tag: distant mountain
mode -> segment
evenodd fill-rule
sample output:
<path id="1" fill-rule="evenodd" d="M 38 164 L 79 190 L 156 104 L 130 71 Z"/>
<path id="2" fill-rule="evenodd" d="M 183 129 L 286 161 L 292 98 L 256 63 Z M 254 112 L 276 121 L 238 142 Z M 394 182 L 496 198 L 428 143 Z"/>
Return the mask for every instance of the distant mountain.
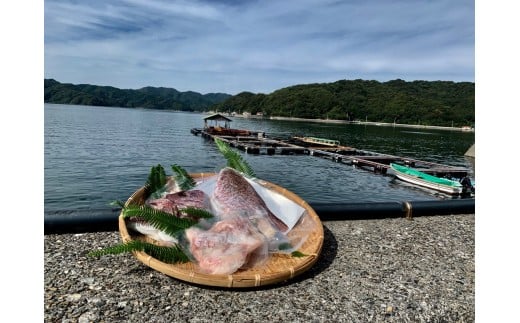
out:
<path id="1" fill-rule="evenodd" d="M 81 105 L 104 106 L 159 109 L 169 110 L 192 111 L 206 111 L 212 106 L 225 100 L 232 95 L 221 93 L 217 93 L 201 94 L 193 91 L 181 92 L 173 88 L 155 87 L 145 87 L 137 90 L 131 89 L 120 89 L 109 86 L 101 86 L 86 84 L 80 84 L 76 85 L 68 83 L 61 83 L 53 79 L 44 79 L 44 103 L 51 103 Z"/>
<path id="2" fill-rule="evenodd" d="M 53 79 L 45 79 L 44 103 L 53 103 L 102 106 L 133 107 L 187 111 L 213 111 L 260 114 L 266 117 L 275 116 L 320 119 L 334 119 L 354 121 L 364 121 L 445 126 L 475 126 L 475 82 L 429 81 L 415 81 L 409 82 L 399 79 L 383 82 L 372 80 L 341 80 L 330 83 L 301 84 L 279 89 L 269 94 L 243 92 L 233 96 L 228 94 L 218 93 L 202 94 L 190 91 L 180 92 L 172 88 L 156 87 L 146 87 L 135 90 L 85 84 L 74 85 L 67 83 L 61 83 Z"/>
<path id="3" fill-rule="evenodd" d="M 364 121 L 445 126 L 473 126 L 475 122 L 475 82 L 429 81 L 416 81 L 408 82 L 400 79 L 384 82 L 356 79 L 358 80 L 341 80 L 331 83 L 320 83 L 296 85 L 280 89 L 268 94 L 256 94 L 249 92 L 242 92 L 210 108 L 215 111 L 260 114 L 266 117 L 275 116 L 320 119 L 333 119 L 355 121 Z"/>

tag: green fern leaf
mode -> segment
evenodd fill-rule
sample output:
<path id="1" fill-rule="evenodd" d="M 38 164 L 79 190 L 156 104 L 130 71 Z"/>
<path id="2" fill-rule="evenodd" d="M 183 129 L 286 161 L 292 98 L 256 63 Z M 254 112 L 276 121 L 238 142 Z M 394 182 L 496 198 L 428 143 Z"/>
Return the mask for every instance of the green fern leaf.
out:
<path id="1" fill-rule="evenodd" d="M 168 234 L 174 236 L 181 231 L 192 226 L 198 222 L 196 221 L 185 218 L 179 218 L 169 213 L 158 210 L 146 205 L 136 206 L 138 205 L 133 205 L 126 207 L 123 211 L 123 218 L 134 217 L 139 217 L 148 222 L 151 226 Z"/>
<path id="2" fill-rule="evenodd" d="M 89 252 L 87 256 L 94 257 L 98 257 L 111 254 L 118 254 L 135 251 L 142 251 L 159 260 L 168 263 L 184 263 L 189 261 L 189 259 L 182 251 L 178 245 L 175 245 L 171 247 L 159 246 L 139 240 L 132 240 L 130 242 L 116 245 L 99 250 Z"/>
<path id="3" fill-rule="evenodd" d="M 227 161 L 227 166 L 236 170 L 242 173 L 248 177 L 256 177 L 256 175 L 252 168 L 243 158 L 239 153 L 229 147 L 229 145 L 220 139 L 215 137 L 214 140 L 219 150 Z"/>
<path id="4" fill-rule="evenodd" d="M 176 182 L 179 186 L 181 190 L 188 190 L 196 186 L 196 184 L 193 178 L 180 166 L 176 164 L 172 165 L 171 166 L 172 170 L 178 175 L 174 176 Z"/>
<path id="5" fill-rule="evenodd" d="M 154 198 L 159 198 L 163 192 L 167 179 L 164 168 L 159 164 L 156 166 L 152 166 L 145 186 L 146 192 L 148 196 L 152 196 Z"/>
<path id="6" fill-rule="evenodd" d="M 124 208 L 124 202 L 117 200 L 110 202 L 109 205 L 114 206 L 118 206 L 122 208 Z"/>

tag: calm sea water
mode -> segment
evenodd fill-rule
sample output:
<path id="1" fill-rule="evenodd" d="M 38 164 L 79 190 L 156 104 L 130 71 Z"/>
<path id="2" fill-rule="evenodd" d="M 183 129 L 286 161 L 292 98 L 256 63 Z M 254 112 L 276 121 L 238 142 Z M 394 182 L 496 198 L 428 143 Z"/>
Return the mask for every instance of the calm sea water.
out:
<path id="1" fill-rule="evenodd" d="M 170 165 L 175 163 L 180 165 L 190 172 L 215 172 L 225 166 L 225 161 L 212 142 L 191 134 L 189 129 L 203 127 L 203 114 L 140 109 L 44 104 L 44 137 L 45 145 L 44 174 L 45 214 L 68 214 L 76 212 L 88 212 L 94 215 L 111 210 L 109 202 L 116 200 L 125 200 L 145 183 L 149 171 L 152 166 L 160 164 L 165 167 L 167 174 L 171 174 Z M 343 164 L 307 155 L 272 156 L 241 154 L 253 168 L 258 177 L 286 187 L 310 203 L 415 201 L 444 199 L 449 197 L 406 184 L 388 175 L 384 176 Z M 474 169 L 471 158 L 464 157 L 464 153 L 475 141 L 474 133 L 456 131 L 422 130 L 408 128 L 247 119 L 235 118 L 231 127 L 265 132 L 269 135 L 305 135 L 340 140 L 342 144 L 360 149 L 402 156 Z"/>

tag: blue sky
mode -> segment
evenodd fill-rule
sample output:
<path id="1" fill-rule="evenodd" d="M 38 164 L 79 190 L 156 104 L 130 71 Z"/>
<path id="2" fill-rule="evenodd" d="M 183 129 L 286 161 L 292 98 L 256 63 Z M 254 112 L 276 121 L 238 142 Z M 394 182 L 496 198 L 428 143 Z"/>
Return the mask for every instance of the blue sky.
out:
<path id="1" fill-rule="evenodd" d="M 84 1 L 44 0 L 44 77 L 68 83 L 85 83 L 135 89 L 146 86 L 170 87 L 182 91 L 193 90 L 201 93 L 220 92 L 236 94 L 242 91 L 269 93 L 277 89 L 297 84 L 332 82 L 342 79 L 360 79 L 386 81 L 399 78 L 407 81 L 422 80 L 475 81 L 475 2 L 464 0 L 331 1 L 325 0 L 247 1 L 170 1 L 152 0 Z"/>

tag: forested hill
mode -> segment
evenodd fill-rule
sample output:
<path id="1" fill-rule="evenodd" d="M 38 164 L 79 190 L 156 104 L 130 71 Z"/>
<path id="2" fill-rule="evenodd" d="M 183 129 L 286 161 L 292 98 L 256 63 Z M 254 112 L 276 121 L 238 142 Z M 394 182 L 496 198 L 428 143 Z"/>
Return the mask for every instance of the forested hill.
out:
<path id="1" fill-rule="evenodd" d="M 444 126 L 473 126 L 475 119 L 475 84 L 470 82 L 432 81 L 418 81 L 408 82 L 398 79 L 386 82 L 359 80 L 342 80 L 330 83 L 299 85 L 283 88 L 270 94 L 256 94 L 249 92 L 242 92 L 212 107 L 216 111 L 241 113 L 248 112 L 254 115 L 260 112 L 265 116 L 275 116 L 348 120 L 353 121 L 365 121 Z"/>
<path id="2" fill-rule="evenodd" d="M 268 94 L 245 92 L 233 96 L 221 93 L 202 94 L 190 91 L 180 92 L 172 88 L 145 87 L 137 90 L 85 84 L 74 85 L 67 83 L 61 83 L 53 79 L 45 79 L 44 102 L 49 103 L 165 109 L 188 111 L 214 111 L 242 113 L 247 112 L 254 114 L 261 113 L 265 116 L 274 116 L 364 121 L 445 126 L 474 126 L 475 118 L 475 84 L 470 82 L 432 81 L 419 81 L 407 82 L 399 79 L 386 82 L 359 80 L 342 80 L 331 83 L 320 83 L 290 86 Z"/>
<path id="3" fill-rule="evenodd" d="M 172 88 L 156 87 L 145 87 L 137 90 L 131 89 L 120 89 L 108 86 L 100 86 L 85 84 L 74 85 L 69 83 L 61 83 L 53 79 L 44 79 L 44 102 L 49 103 L 81 105 L 126 107 L 134 107 L 188 111 L 207 111 L 210 106 L 223 101 L 231 96 L 230 94 L 216 93 L 202 94 L 190 91 L 186 92 L 180 92 Z"/>

